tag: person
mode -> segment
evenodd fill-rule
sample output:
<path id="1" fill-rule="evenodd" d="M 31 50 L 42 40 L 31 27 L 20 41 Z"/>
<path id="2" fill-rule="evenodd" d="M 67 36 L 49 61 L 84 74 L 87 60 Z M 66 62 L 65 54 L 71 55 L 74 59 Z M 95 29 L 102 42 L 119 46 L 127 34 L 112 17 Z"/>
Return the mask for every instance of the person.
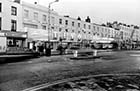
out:
<path id="1" fill-rule="evenodd" d="M 64 54 L 63 53 L 63 49 L 62 44 L 60 44 L 57 49 L 58 50 L 60 55 Z"/>
<path id="2" fill-rule="evenodd" d="M 51 56 L 51 48 L 49 44 L 46 44 L 45 51 L 46 56 Z"/>
<path id="3" fill-rule="evenodd" d="M 33 49 L 34 53 L 36 50 L 36 46 L 34 44 Z"/>
<path id="4" fill-rule="evenodd" d="M 40 51 L 41 57 L 43 55 L 44 49 L 43 45 L 41 45 L 40 47 Z"/>

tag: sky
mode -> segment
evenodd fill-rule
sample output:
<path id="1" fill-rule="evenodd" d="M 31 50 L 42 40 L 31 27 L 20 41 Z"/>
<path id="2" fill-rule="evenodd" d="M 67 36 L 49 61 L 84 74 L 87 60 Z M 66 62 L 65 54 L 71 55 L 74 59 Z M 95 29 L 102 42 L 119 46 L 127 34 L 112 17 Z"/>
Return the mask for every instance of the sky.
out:
<path id="1" fill-rule="evenodd" d="M 77 18 L 79 15 L 83 21 L 84 20 L 85 20 L 88 15 L 90 17 L 92 22 L 94 23 L 101 24 L 103 23 L 116 21 L 127 24 L 132 24 L 140 26 L 140 0 L 59 0 L 59 2 L 53 3 L 51 6 L 51 8 L 55 10 L 60 15 L 69 15 L 70 17 Z M 56 0 L 22 0 L 23 1 L 31 3 L 34 3 L 36 1 L 38 2 L 38 4 L 48 7 L 48 5 L 51 1 L 52 2 Z"/>

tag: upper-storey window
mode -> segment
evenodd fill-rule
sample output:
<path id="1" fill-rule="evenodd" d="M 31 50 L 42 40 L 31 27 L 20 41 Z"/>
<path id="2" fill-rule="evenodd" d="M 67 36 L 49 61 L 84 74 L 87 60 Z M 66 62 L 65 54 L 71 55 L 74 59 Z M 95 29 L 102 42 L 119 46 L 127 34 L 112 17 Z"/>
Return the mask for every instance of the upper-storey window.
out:
<path id="1" fill-rule="evenodd" d="M 34 12 L 34 20 L 38 20 L 38 13 L 36 12 Z"/>
<path id="2" fill-rule="evenodd" d="M 94 31 L 97 29 L 95 28 L 97 27 L 93 26 Z"/>
<path id="3" fill-rule="evenodd" d="M 55 17 L 52 16 L 51 19 L 52 24 L 55 24 Z"/>
<path id="4" fill-rule="evenodd" d="M 86 29 L 86 24 L 84 24 L 84 29 Z"/>
<path id="5" fill-rule="evenodd" d="M 0 16 L 0 31 L 2 26 L 2 20 Z"/>
<path id="6" fill-rule="evenodd" d="M 65 20 L 65 25 L 68 25 L 68 20 Z"/>
<path id="7" fill-rule="evenodd" d="M 47 21 L 47 16 L 45 15 L 41 16 L 44 17 L 42 19 L 43 21 Z"/>
<path id="8" fill-rule="evenodd" d="M 24 18 L 29 18 L 29 10 L 24 10 Z"/>
<path id="9" fill-rule="evenodd" d="M 11 20 L 11 31 L 16 31 L 17 25 L 17 24 L 16 20 Z"/>
<path id="10" fill-rule="evenodd" d="M 0 12 L 2 12 L 2 3 L 0 3 Z"/>
<path id="11" fill-rule="evenodd" d="M 91 29 L 91 26 L 89 25 L 88 24 L 88 28 Z"/>
<path id="12" fill-rule="evenodd" d="M 16 17 L 17 13 L 17 8 L 13 6 L 11 6 L 11 15 L 15 15 Z"/>
<path id="13" fill-rule="evenodd" d="M 59 24 L 62 24 L 62 19 L 59 19 Z"/>
<path id="14" fill-rule="evenodd" d="M 78 23 L 78 27 L 80 27 L 80 23 Z"/>
<path id="15" fill-rule="evenodd" d="M 72 26 L 74 26 L 74 20 L 72 23 Z"/>

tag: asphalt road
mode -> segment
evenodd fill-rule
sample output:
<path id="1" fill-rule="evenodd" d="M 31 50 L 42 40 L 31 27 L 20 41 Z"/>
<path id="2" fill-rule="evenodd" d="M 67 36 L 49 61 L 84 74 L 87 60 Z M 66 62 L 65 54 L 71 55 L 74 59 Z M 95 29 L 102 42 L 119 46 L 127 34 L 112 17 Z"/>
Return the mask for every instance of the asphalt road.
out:
<path id="1" fill-rule="evenodd" d="M 50 82 L 56 81 L 57 80 L 69 78 L 83 76 L 91 75 L 117 73 L 139 73 L 140 71 L 140 51 L 116 51 L 112 52 L 105 52 L 98 54 L 102 56 L 100 59 L 80 60 L 71 60 L 68 58 L 72 55 L 64 56 L 60 56 L 46 57 L 36 58 L 28 60 L 23 61 L 25 62 L 21 62 L 5 64 L 0 65 L 0 91 L 18 91 L 34 86 L 45 83 Z"/>

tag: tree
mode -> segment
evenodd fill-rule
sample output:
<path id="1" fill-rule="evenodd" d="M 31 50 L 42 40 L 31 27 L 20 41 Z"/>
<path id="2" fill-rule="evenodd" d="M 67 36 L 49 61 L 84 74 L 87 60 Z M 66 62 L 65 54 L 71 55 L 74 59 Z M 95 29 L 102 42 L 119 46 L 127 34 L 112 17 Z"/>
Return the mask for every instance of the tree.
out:
<path id="1" fill-rule="evenodd" d="M 81 18 L 78 16 L 77 20 L 80 20 L 81 22 Z"/>
<path id="2" fill-rule="evenodd" d="M 89 23 L 91 22 L 91 20 L 88 15 L 87 18 L 84 20 Z"/>
<path id="3" fill-rule="evenodd" d="M 107 26 L 104 24 L 104 23 L 100 25 L 102 26 Z"/>

